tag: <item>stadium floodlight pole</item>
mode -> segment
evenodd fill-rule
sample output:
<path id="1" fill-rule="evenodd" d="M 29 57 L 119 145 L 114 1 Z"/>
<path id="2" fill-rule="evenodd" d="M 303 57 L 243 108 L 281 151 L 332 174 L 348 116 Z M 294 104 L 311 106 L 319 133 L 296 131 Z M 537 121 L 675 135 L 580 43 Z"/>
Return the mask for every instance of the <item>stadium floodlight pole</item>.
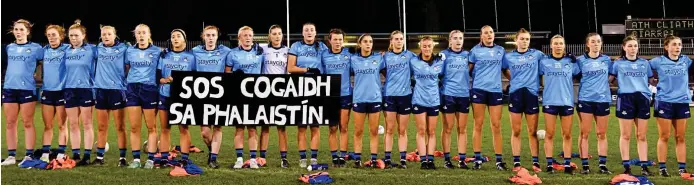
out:
<path id="1" fill-rule="evenodd" d="M 406 0 L 403 0 L 403 6 L 402 4 L 403 13 L 402 11 L 403 19 L 403 36 L 405 40 L 403 48 L 407 49 L 407 44 L 409 40 L 407 36 L 406 17 Z"/>
<path id="2" fill-rule="evenodd" d="M 527 8 L 528 22 L 528 30 L 531 31 L 532 31 L 531 23 L 531 19 L 530 4 L 529 0 L 526 0 L 527 4 Z"/>
<path id="3" fill-rule="evenodd" d="M 594 11 L 595 25 L 596 31 L 594 32 L 598 32 L 598 28 L 597 17 L 597 9 L 596 2 L 597 1 L 593 0 L 594 7 Z"/>
<path id="4" fill-rule="evenodd" d="M 561 35 L 565 35 L 564 24 L 563 9 L 563 0 L 560 0 L 560 8 L 561 24 Z"/>
<path id="5" fill-rule="evenodd" d="M 662 4 L 663 14 L 663 18 L 666 18 L 666 13 L 665 4 L 665 0 L 662 0 Z"/>
<path id="6" fill-rule="evenodd" d="M 399 30 L 402 30 L 402 15 L 401 4 L 400 0 L 397 0 L 398 4 L 398 8 L 399 24 Z"/>
<path id="7" fill-rule="evenodd" d="M 286 29 L 287 35 L 286 33 L 287 37 L 286 39 L 287 41 L 287 46 L 289 46 L 291 45 L 290 38 L 290 34 L 289 25 L 290 27 L 289 16 L 290 14 L 289 9 L 290 3 L 289 5 L 289 0 L 287 0 L 286 3 Z"/>
<path id="8" fill-rule="evenodd" d="M 495 12 L 494 10 L 495 16 L 495 20 L 497 32 L 499 29 L 498 17 L 497 10 L 497 2 L 498 1 L 494 0 L 494 5 L 495 9 L 494 7 Z"/>
<path id="9" fill-rule="evenodd" d="M 462 7 L 462 11 L 463 17 L 462 16 L 463 20 L 463 31 L 467 30 L 466 29 L 466 24 L 465 19 L 466 21 L 465 14 L 465 9 L 464 0 L 461 0 Z"/>

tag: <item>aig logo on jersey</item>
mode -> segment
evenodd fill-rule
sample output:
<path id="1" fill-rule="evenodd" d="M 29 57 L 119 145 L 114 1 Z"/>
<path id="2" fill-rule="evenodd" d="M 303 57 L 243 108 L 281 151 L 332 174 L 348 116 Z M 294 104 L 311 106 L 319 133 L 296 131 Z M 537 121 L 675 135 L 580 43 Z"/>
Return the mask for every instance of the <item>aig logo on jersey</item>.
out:
<path id="1" fill-rule="evenodd" d="M 376 65 L 377 63 L 376 59 L 375 61 L 374 59 L 372 62 L 373 65 Z"/>

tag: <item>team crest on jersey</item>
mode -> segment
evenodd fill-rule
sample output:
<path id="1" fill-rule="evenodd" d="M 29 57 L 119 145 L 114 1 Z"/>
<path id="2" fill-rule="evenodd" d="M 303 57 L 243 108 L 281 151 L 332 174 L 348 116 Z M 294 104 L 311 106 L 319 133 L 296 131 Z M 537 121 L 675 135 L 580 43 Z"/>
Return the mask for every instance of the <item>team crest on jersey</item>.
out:
<path id="1" fill-rule="evenodd" d="M 346 55 L 343 56 L 344 59 L 348 59 L 348 56 Z M 286 57 L 286 54 L 285 55 Z"/>
<path id="2" fill-rule="evenodd" d="M 640 64 L 640 66 L 641 68 L 645 68 L 645 65 L 644 64 Z"/>
<path id="3" fill-rule="evenodd" d="M 149 53 L 148 57 L 151 58 L 153 57 L 153 54 L 151 53 Z"/>
<path id="4" fill-rule="evenodd" d="M 401 58 L 404 59 L 407 57 L 404 55 L 402 55 Z"/>
<path id="5" fill-rule="evenodd" d="M 569 64 L 565 64 L 564 66 L 565 68 L 570 69 L 570 65 Z"/>
<path id="6" fill-rule="evenodd" d="M 373 60 L 372 63 L 374 65 L 378 64 L 377 63 L 376 60 Z"/>
<path id="7" fill-rule="evenodd" d="M 188 62 L 188 58 L 186 57 L 184 57 L 183 60 L 184 62 Z"/>
<path id="8" fill-rule="evenodd" d="M 31 53 L 31 49 L 26 49 L 26 53 Z"/>
<path id="9" fill-rule="evenodd" d="M 529 60 L 533 60 L 531 59 L 535 58 L 531 55 L 529 55 L 528 58 Z"/>
<path id="10" fill-rule="evenodd" d="M 220 52 L 218 50 L 216 53 L 215 51 L 215 56 L 219 56 L 220 54 Z"/>
<path id="11" fill-rule="evenodd" d="M 119 49 L 115 49 L 114 51 L 115 53 L 119 53 L 120 52 Z"/>

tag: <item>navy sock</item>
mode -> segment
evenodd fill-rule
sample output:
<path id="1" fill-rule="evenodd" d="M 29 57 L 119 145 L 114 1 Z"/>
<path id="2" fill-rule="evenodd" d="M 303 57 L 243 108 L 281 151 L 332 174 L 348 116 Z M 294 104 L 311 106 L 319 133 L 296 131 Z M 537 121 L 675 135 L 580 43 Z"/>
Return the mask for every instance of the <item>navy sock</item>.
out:
<path id="1" fill-rule="evenodd" d="M 361 153 L 354 153 L 354 160 L 358 160 L 356 161 L 361 160 Z"/>
<path id="2" fill-rule="evenodd" d="M 25 156 L 31 156 L 29 157 L 33 156 L 33 154 L 34 150 L 32 149 L 27 149 L 26 152 Z"/>
<path id="3" fill-rule="evenodd" d="M 75 155 L 78 156 L 79 156 L 80 152 L 80 149 L 72 149 L 72 153 L 74 157 Z"/>
<path id="4" fill-rule="evenodd" d="M 338 157 L 338 152 L 334 150 L 332 152 L 331 150 L 331 155 L 333 159 L 339 158 Z"/>
<path id="5" fill-rule="evenodd" d="M 237 157 L 237 158 L 240 157 L 242 158 L 243 156 L 243 148 L 237 148 L 235 149 Z"/>
<path id="6" fill-rule="evenodd" d="M 588 158 L 582 158 L 581 161 L 582 161 L 582 165 L 585 166 L 589 165 L 589 161 Z"/>
<path id="7" fill-rule="evenodd" d="M 548 166 L 552 166 L 552 165 L 554 162 L 554 158 L 552 157 L 546 157 L 547 165 Z"/>
<path id="8" fill-rule="evenodd" d="M 93 150 L 89 149 L 85 149 L 84 154 L 84 158 L 90 158 L 91 154 L 91 151 Z"/>
<path id="9" fill-rule="evenodd" d="M 427 155 L 428 161 L 432 162 L 430 161 L 434 161 L 434 156 L 432 155 L 428 155 L 428 157 Z"/>
<path id="10" fill-rule="evenodd" d="M 570 166 L 571 164 L 570 165 L 571 161 L 571 158 L 564 158 L 564 165 L 566 166 Z"/>
<path id="11" fill-rule="evenodd" d="M 420 161 L 423 161 L 421 162 L 426 161 L 427 161 L 427 156 L 425 155 L 420 155 Z"/>
<path id="12" fill-rule="evenodd" d="M 65 145 L 59 145 L 58 149 L 58 153 L 63 154 L 65 153 L 67 146 Z"/>
<path id="13" fill-rule="evenodd" d="M 666 167 L 666 163 L 664 162 L 659 162 L 659 168 L 661 169 L 665 169 Z"/>
<path id="14" fill-rule="evenodd" d="M 466 157 L 466 153 L 461 153 L 457 154 L 459 155 L 459 161 L 465 161 Z"/>
<path id="15" fill-rule="evenodd" d="M 300 157 L 300 159 L 306 159 L 306 150 L 301 150 L 299 151 Z"/>
<path id="16" fill-rule="evenodd" d="M 266 150 L 260 150 L 260 158 L 266 158 Z"/>
<path id="17" fill-rule="evenodd" d="M 133 150 L 132 153 L 134 159 L 138 159 L 139 160 L 141 155 L 140 152 L 140 150 Z"/>
<path id="18" fill-rule="evenodd" d="M 450 161 L 450 154 L 451 153 L 447 152 L 445 154 L 444 152 L 444 157 L 445 161 Z"/>
<path id="19" fill-rule="evenodd" d="M 148 160 L 154 160 L 154 157 L 155 153 L 149 152 L 148 153 Z"/>
<path id="20" fill-rule="evenodd" d="M 647 167 L 648 165 L 648 161 L 640 161 L 639 164 L 639 166 L 643 167 Z"/>
<path id="21" fill-rule="evenodd" d="M 119 149 L 119 154 L 121 158 L 125 158 L 126 156 L 127 149 L 126 148 L 123 148 Z"/>
<path id="22" fill-rule="evenodd" d="M 622 161 L 622 165 L 623 165 L 625 169 L 630 169 L 630 163 L 632 163 L 628 160 L 624 160 Z"/>
<path id="23" fill-rule="evenodd" d="M 184 160 L 188 160 L 189 156 L 189 154 L 187 153 L 182 153 L 182 159 Z"/>
<path id="24" fill-rule="evenodd" d="M 482 160 L 481 153 L 482 152 L 474 152 L 475 161 L 476 160 Z"/>
<path id="25" fill-rule="evenodd" d="M 538 156 L 532 156 L 532 162 L 535 163 L 539 163 L 539 159 Z"/>
<path id="26" fill-rule="evenodd" d="M 286 159 L 287 151 L 280 151 L 281 159 Z"/>
<path id="27" fill-rule="evenodd" d="M 377 154 L 375 153 L 371 153 L 371 160 L 377 160 Z"/>
<path id="28" fill-rule="evenodd" d="M 502 162 L 502 154 L 496 154 L 496 162 Z"/>
<path id="29" fill-rule="evenodd" d="M 103 158 L 104 156 L 105 148 L 97 148 L 97 157 Z"/>
<path id="30" fill-rule="evenodd" d="M 513 162 L 516 163 L 520 163 L 520 156 L 513 156 Z"/>
<path id="31" fill-rule="evenodd" d="M 678 166 L 680 170 L 687 168 L 686 167 L 686 163 L 684 163 L 680 162 L 679 164 L 678 162 Z"/>
<path id="32" fill-rule="evenodd" d="M 218 154 L 214 153 L 211 153 L 210 157 L 210 161 L 215 161 L 217 158 Z"/>
<path id="33" fill-rule="evenodd" d="M 607 157 L 605 156 L 599 156 L 599 164 L 603 165 L 606 164 Z"/>
<path id="34" fill-rule="evenodd" d="M 407 152 L 405 151 L 401 151 L 400 154 L 400 160 L 406 160 L 406 158 Z"/>
<path id="35" fill-rule="evenodd" d="M 168 160 L 169 156 L 169 152 L 162 152 L 161 155 L 161 159 L 164 160 Z"/>
<path id="36" fill-rule="evenodd" d="M 255 158 L 257 157 L 257 153 L 256 155 L 257 151 L 255 150 L 250 150 L 250 158 L 254 159 Z"/>
<path id="37" fill-rule="evenodd" d="M 390 160 L 391 158 L 391 152 L 385 152 L 385 160 Z"/>
<path id="38" fill-rule="evenodd" d="M 181 151 L 180 145 L 177 145 L 173 148 L 177 151 Z M 194 146 L 190 146 L 191 148 Z"/>
<path id="39" fill-rule="evenodd" d="M 311 159 L 316 159 L 318 154 L 318 150 L 316 150 L 312 149 L 311 152 Z"/>
<path id="40" fill-rule="evenodd" d="M 11 156 L 16 156 L 16 149 L 10 149 L 12 150 L 8 150 L 8 155 Z"/>
<path id="41" fill-rule="evenodd" d="M 43 153 L 49 153 L 50 151 L 50 149 L 51 145 L 43 145 L 42 150 Z"/>

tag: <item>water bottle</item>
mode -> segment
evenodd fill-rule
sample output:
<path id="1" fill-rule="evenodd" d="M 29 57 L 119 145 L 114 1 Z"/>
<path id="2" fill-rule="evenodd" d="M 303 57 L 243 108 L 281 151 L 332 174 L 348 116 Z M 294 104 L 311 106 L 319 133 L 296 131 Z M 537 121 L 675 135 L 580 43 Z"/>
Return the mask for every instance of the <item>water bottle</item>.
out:
<path id="1" fill-rule="evenodd" d="M 313 165 L 314 164 L 310 165 L 307 168 L 308 171 L 319 170 L 327 170 L 328 168 L 328 164 L 317 164 Z"/>

